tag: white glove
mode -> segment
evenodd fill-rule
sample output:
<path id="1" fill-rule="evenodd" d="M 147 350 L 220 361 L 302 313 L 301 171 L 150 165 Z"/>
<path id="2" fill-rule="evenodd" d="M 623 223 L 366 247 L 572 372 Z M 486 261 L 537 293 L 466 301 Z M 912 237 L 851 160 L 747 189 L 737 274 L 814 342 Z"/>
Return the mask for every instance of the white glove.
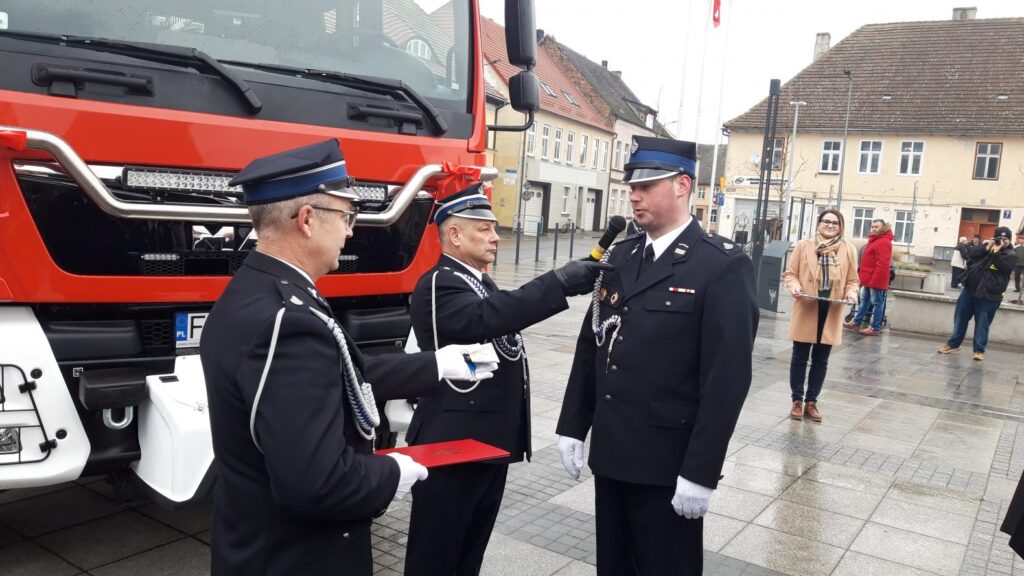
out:
<path id="1" fill-rule="evenodd" d="M 580 470 L 584 463 L 584 441 L 565 436 L 559 436 L 558 448 L 564 468 L 572 479 L 579 480 L 580 474 Z"/>
<path id="2" fill-rule="evenodd" d="M 480 348 L 480 344 L 466 345 L 456 345 L 452 344 L 438 349 L 435 353 L 438 371 L 438 379 L 449 379 L 469 381 L 476 381 L 491 378 L 499 365 L 495 362 L 484 362 L 472 364 L 466 359 Z"/>
<path id="3" fill-rule="evenodd" d="M 675 494 L 671 502 L 672 506 L 677 514 L 688 519 L 695 519 L 703 517 L 707 513 L 713 489 L 692 482 L 678 475 Z"/>
<path id="4" fill-rule="evenodd" d="M 385 455 L 394 459 L 398 464 L 400 471 L 400 477 L 397 489 L 393 499 L 395 501 L 402 500 L 416 482 L 420 480 L 425 480 L 428 476 L 428 472 L 427 468 L 417 462 L 407 455 L 399 453 L 390 453 Z"/>

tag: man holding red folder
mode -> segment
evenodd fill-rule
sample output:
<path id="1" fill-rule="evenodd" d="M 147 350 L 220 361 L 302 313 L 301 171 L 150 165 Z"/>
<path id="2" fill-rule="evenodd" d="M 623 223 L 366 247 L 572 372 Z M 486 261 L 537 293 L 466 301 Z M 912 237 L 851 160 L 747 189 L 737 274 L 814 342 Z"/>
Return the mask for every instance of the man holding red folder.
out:
<path id="1" fill-rule="evenodd" d="M 414 486 L 405 571 L 406 576 L 477 576 L 501 502 L 509 462 L 530 458 L 529 383 L 525 349 L 518 331 L 568 308 L 566 297 L 591 291 L 599 269 L 611 267 L 595 262 L 574 261 L 542 275 L 516 290 L 501 291 L 483 270 L 494 261 L 497 246 L 496 219 L 479 183 L 445 199 L 436 209 L 435 216 L 443 252 L 437 266 L 425 274 L 416 285 L 411 304 L 413 330 L 423 351 L 453 344 L 493 343 L 501 363 L 485 386 L 449 378 L 437 396 L 421 398 L 407 434 L 408 444 L 415 445 L 471 438 L 510 452 L 508 459 L 432 468 L 429 479 Z"/>

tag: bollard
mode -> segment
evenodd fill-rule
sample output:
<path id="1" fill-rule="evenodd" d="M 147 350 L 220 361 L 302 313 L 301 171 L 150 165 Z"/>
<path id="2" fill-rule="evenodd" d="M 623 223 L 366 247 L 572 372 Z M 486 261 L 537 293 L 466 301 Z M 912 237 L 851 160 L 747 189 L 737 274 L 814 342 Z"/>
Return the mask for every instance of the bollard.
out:
<path id="1" fill-rule="evenodd" d="M 543 230 L 543 218 L 537 223 L 536 247 L 535 250 L 535 262 L 539 262 L 540 243 Z"/>
<path id="2" fill-rule="evenodd" d="M 569 252 L 569 259 L 572 260 L 573 258 L 574 243 L 575 229 L 575 225 L 570 223 L 570 229 Z"/>
<path id="3" fill-rule="evenodd" d="M 522 222 L 517 220 L 515 230 L 516 241 L 515 244 L 515 253 L 514 264 L 518 266 L 520 259 L 520 246 L 522 234 Z"/>
<path id="4" fill-rule="evenodd" d="M 559 229 L 556 225 L 554 232 L 553 240 L 554 240 L 553 248 L 552 267 L 554 267 L 557 260 L 559 230 Z"/>

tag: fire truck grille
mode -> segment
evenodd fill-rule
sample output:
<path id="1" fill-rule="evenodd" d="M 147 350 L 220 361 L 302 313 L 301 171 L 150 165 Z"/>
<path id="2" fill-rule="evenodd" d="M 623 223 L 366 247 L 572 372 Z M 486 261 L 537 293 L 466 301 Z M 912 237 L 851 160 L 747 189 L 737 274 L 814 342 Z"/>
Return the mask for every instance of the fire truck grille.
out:
<path id="1" fill-rule="evenodd" d="M 143 320 L 140 322 L 142 334 L 143 347 L 147 349 L 173 347 L 174 326 L 172 320 L 167 320 Z"/>

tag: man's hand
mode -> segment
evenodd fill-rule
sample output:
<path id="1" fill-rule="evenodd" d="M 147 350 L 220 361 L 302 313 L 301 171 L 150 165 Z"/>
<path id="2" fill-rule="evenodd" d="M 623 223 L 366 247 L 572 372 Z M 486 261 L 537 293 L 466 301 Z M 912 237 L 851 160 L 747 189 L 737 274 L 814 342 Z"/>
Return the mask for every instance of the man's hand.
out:
<path id="1" fill-rule="evenodd" d="M 472 381 L 484 380 L 492 377 L 494 372 L 498 367 L 497 362 L 489 362 L 473 363 L 469 356 L 479 348 L 479 344 L 471 345 L 450 345 L 442 347 L 435 352 L 435 356 L 438 372 L 438 379 L 450 379 Z"/>
<path id="2" fill-rule="evenodd" d="M 579 480 L 580 474 L 580 470 L 584 462 L 584 441 L 565 436 L 559 436 L 558 448 L 564 468 L 572 479 Z"/>
<path id="3" fill-rule="evenodd" d="M 701 518 L 707 513 L 713 489 L 691 482 L 681 476 L 678 476 L 675 494 L 671 502 L 673 508 L 677 514 L 688 519 L 694 519 Z"/>
<path id="4" fill-rule="evenodd" d="M 567 263 L 563 266 L 553 271 L 562 285 L 565 296 L 571 296 L 592 292 L 598 274 L 602 271 L 615 270 L 611 264 L 586 260 L 574 260 Z"/>
<path id="5" fill-rule="evenodd" d="M 400 477 L 397 489 L 393 499 L 395 501 L 401 500 L 407 495 L 416 481 L 425 480 L 428 476 L 428 472 L 427 468 L 417 462 L 407 455 L 399 453 L 390 453 L 385 455 L 394 459 L 398 464 L 400 471 Z"/>

